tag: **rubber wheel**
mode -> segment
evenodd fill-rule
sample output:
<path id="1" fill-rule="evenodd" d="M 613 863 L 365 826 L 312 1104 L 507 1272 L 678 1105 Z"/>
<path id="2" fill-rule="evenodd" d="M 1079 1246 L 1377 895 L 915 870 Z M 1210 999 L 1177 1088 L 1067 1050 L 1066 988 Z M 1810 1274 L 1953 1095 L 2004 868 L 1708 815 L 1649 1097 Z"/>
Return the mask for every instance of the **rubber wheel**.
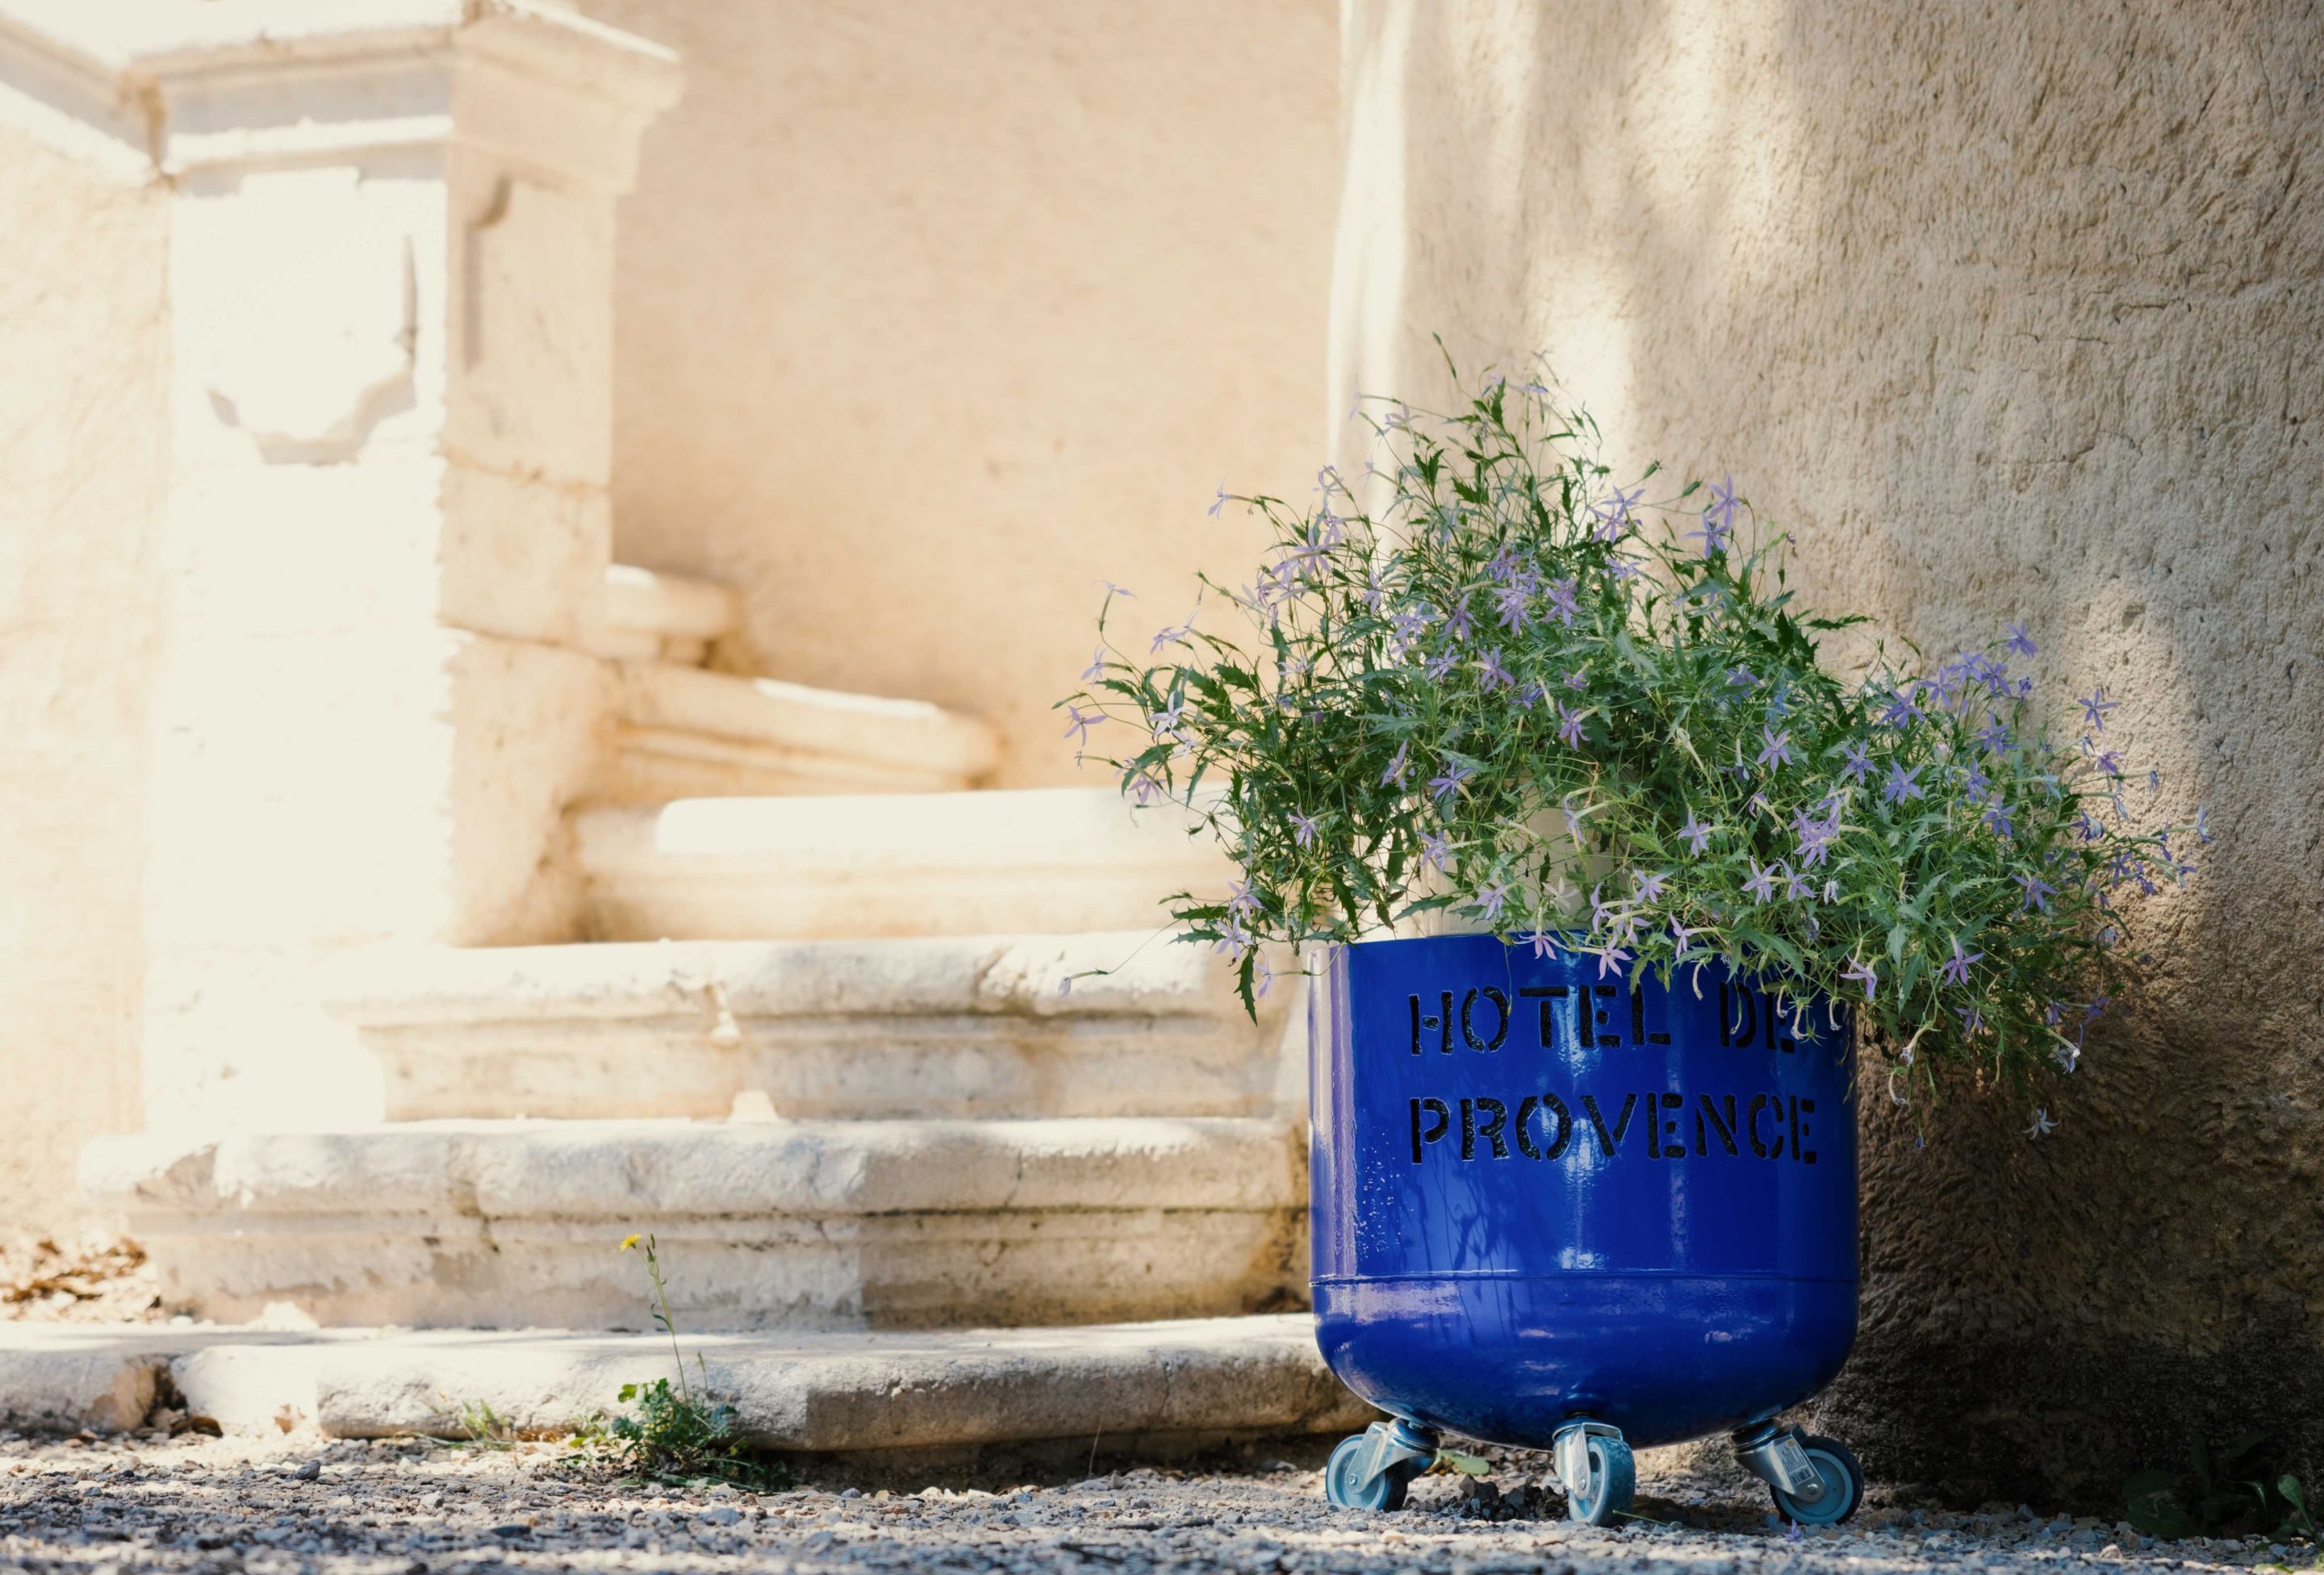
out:
<path id="1" fill-rule="evenodd" d="M 1635 1467 L 1632 1451 L 1623 1440 L 1593 1434 L 1585 1441 L 1591 1479 L 1582 1492 L 1568 1494 L 1569 1519 L 1591 1525 L 1601 1525 L 1630 1507 L 1635 1492 Z"/>
<path id="2" fill-rule="evenodd" d="M 1366 1481 L 1359 1478 L 1360 1462 L 1366 1439 L 1360 1433 L 1343 1440 L 1333 1451 L 1324 1472 L 1327 1500 L 1335 1507 L 1388 1511 L 1400 1509 L 1406 1502 L 1408 1486 L 1417 1469 L 1411 1462 L 1400 1462 Z"/>
<path id="3" fill-rule="evenodd" d="M 1800 1443 L 1825 1485 L 1825 1494 L 1812 1502 L 1798 1502 L 1771 1485 L 1770 1493 L 1780 1514 L 1803 1525 L 1837 1525 L 1851 1517 L 1861 1504 L 1865 1478 L 1860 1464 L 1846 1446 L 1831 1438 L 1802 1434 Z"/>

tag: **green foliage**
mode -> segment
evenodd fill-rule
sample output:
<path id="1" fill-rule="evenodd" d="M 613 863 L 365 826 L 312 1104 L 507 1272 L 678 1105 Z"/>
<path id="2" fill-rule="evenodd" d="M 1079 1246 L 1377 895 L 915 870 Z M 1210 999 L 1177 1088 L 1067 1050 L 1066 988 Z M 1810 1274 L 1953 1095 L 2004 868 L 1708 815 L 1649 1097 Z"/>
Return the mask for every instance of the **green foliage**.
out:
<path id="1" fill-rule="evenodd" d="M 458 1403 L 450 1409 L 451 1419 L 462 1434 L 462 1441 L 470 1446 L 492 1450 L 505 1450 L 512 1447 L 519 1438 L 514 1424 L 499 1415 L 488 1401 L 478 1398 Z"/>
<path id="2" fill-rule="evenodd" d="M 2252 1433 L 2215 1455 L 2200 1437 L 2190 1441 L 2187 1470 L 2153 1469 L 2136 1474 L 2125 1486 L 2128 1521 L 2141 1534 L 2165 1539 L 2260 1534 L 2282 1539 L 2304 1538 L 2312 1544 L 2319 1542 L 2318 1527 L 2309 1510 L 2299 1481 L 2276 1463 L 2276 1444 L 2268 1435 Z"/>
<path id="3" fill-rule="evenodd" d="M 715 1478 L 766 1492 L 788 1485 L 788 1472 L 780 1463 L 759 1459 L 741 1434 L 739 1412 L 712 1391 L 705 1361 L 696 1355 L 697 1384 L 688 1382 L 655 1237 L 632 1235 L 620 1245 L 623 1251 L 641 1248 L 652 1293 L 650 1306 L 656 1323 L 670 1338 L 676 1377 L 622 1385 L 617 1395 L 622 1412 L 596 1419 L 576 1434 L 576 1460 L 602 1453 L 641 1478 L 671 1483 Z"/>
<path id="4" fill-rule="evenodd" d="M 1732 487 L 1663 487 L 1652 467 L 1628 489 L 1613 483 L 1586 412 L 1558 410 L 1548 389 L 1493 379 L 1449 417 L 1375 403 L 1376 458 L 1356 482 L 1326 468 L 1311 506 L 1247 497 L 1275 543 L 1253 586 L 1230 590 L 1206 579 L 1194 615 L 1127 650 L 1111 634 L 1130 605 L 1111 588 L 1099 619 L 1103 643 L 1067 714 L 1089 748 L 1130 735 L 1106 760 L 1136 804 L 1190 807 L 1239 864 L 1241 879 L 1226 901 L 1179 898 L 1171 910 L 1183 933 L 1235 958 L 1246 1006 L 1269 981 L 1260 943 L 1351 942 L 1434 916 L 1536 946 L 1583 952 L 1632 980 L 1721 957 L 1803 1010 L 1813 1002 L 1852 1004 L 1888 1046 L 1892 1093 L 1904 1101 L 1950 1069 L 2022 1085 L 2040 1068 L 2074 1068 L 2087 1025 L 2128 981 L 2123 893 L 2186 878 L 2190 828 L 2141 824 L 2158 779 L 2134 782 L 2116 752 L 2102 691 L 2080 704 L 2089 731 L 2059 747 L 2009 659 L 2034 649 L 2021 629 L 1926 675 L 1867 631 L 1852 677 L 1833 671 L 1825 647 L 1864 620 L 1812 616 L 1786 584 L 1786 538 L 1758 529 Z"/>
<path id="5" fill-rule="evenodd" d="M 755 1460 L 739 1433 L 738 1416 L 733 1405 L 685 1384 L 682 1371 L 676 1386 L 668 1378 L 623 1385 L 617 1395 L 625 1410 L 605 1422 L 600 1439 L 622 1464 L 641 1477 L 669 1481 L 713 1478 L 755 1487 L 777 1486 L 775 1468 Z"/>

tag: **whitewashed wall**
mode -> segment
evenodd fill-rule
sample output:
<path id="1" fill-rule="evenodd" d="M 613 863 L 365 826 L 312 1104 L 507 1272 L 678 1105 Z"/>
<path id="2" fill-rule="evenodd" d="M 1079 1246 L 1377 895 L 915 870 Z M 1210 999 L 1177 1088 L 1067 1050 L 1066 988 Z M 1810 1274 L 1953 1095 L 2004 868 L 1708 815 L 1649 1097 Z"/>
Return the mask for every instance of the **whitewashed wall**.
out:
<path id="1" fill-rule="evenodd" d="M 1522 0 L 1350 0 L 1344 15 L 1345 175 L 1334 286 L 1333 389 L 1441 394 L 1435 333 L 1467 366 L 1543 352 L 1603 422 L 1616 459 L 1719 473 L 1799 539 L 1794 570 L 1820 604 L 1876 612 L 1940 653 L 2022 620 L 2043 648 L 2037 671 L 2055 704 L 2099 684 L 2123 705 L 2108 729 L 2178 815 L 2206 800 L 2220 836 L 2191 886 L 2143 910 L 2157 973 L 2151 999 L 2095 1036 L 2078 1083 L 2047 1100 L 2061 1128 L 2034 1144 L 2023 1101 L 1961 1099 L 1935 1115 L 1924 1153 L 1892 1110 L 1869 1112 L 1864 1337 L 1826 1420 L 1852 1428 L 1869 1468 L 1970 1497 L 2070 1497 L 2114 1517 L 2130 1466 L 2260 1426 L 2324 1459 L 2324 669 L 2316 498 L 2323 489 L 2324 166 L 2323 20 L 2313 8 L 2233 0 L 2044 6 L 1674 0 L 1613 7 Z"/>

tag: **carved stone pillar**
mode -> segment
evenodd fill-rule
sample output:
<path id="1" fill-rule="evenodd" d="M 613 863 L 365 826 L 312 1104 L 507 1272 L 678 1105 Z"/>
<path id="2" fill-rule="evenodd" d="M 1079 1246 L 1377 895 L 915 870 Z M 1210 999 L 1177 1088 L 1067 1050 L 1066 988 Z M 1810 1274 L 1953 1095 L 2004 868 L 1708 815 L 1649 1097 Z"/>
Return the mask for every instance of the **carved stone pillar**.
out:
<path id="1" fill-rule="evenodd" d="M 377 1119 L 377 1070 L 314 1002 L 312 963 L 338 947 L 391 940 L 479 944 L 571 938 L 575 890 L 559 850 L 561 813 L 589 771 L 607 704 L 598 640 L 608 558 L 614 199 L 632 181 L 641 131 L 678 90 L 669 54 L 564 12 L 509 4 L 443 7 L 380 0 L 252 37 L 208 36 L 136 55 L 128 72 L 154 115 L 153 152 L 173 182 L 174 479 L 164 538 L 169 598 L 152 763 L 144 1084 L 148 1127 L 273 1128 Z"/>

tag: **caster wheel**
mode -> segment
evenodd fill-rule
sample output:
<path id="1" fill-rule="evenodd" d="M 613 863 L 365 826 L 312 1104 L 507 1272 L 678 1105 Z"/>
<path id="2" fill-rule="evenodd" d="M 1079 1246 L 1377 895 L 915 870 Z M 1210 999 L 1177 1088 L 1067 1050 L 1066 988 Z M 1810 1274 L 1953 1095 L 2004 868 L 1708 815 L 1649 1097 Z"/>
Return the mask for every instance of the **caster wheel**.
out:
<path id="1" fill-rule="evenodd" d="M 1599 1526 L 1628 1509 L 1635 1493 L 1635 1467 L 1632 1451 L 1627 1442 L 1618 1438 L 1593 1435 L 1585 1440 L 1590 1479 L 1586 1487 L 1578 1491 L 1568 1488 L 1568 1518 L 1577 1523 Z"/>
<path id="2" fill-rule="evenodd" d="M 1836 1525 L 1849 1519 L 1860 1505 L 1864 1485 L 1863 1470 L 1852 1452 L 1836 1440 L 1814 1435 L 1801 1435 L 1799 1441 L 1824 1485 L 1824 1494 L 1813 1501 L 1797 1501 L 1779 1488 L 1770 1488 L 1778 1513 L 1803 1525 Z"/>
<path id="3" fill-rule="evenodd" d="M 1391 1511 L 1403 1507 L 1410 1482 L 1419 1470 L 1412 1462 L 1397 1462 L 1368 1478 L 1362 1475 L 1362 1463 L 1366 1453 L 1367 1435 L 1360 1434 L 1346 1439 L 1334 1448 L 1324 1472 L 1327 1499 L 1334 1507 Z"/>

